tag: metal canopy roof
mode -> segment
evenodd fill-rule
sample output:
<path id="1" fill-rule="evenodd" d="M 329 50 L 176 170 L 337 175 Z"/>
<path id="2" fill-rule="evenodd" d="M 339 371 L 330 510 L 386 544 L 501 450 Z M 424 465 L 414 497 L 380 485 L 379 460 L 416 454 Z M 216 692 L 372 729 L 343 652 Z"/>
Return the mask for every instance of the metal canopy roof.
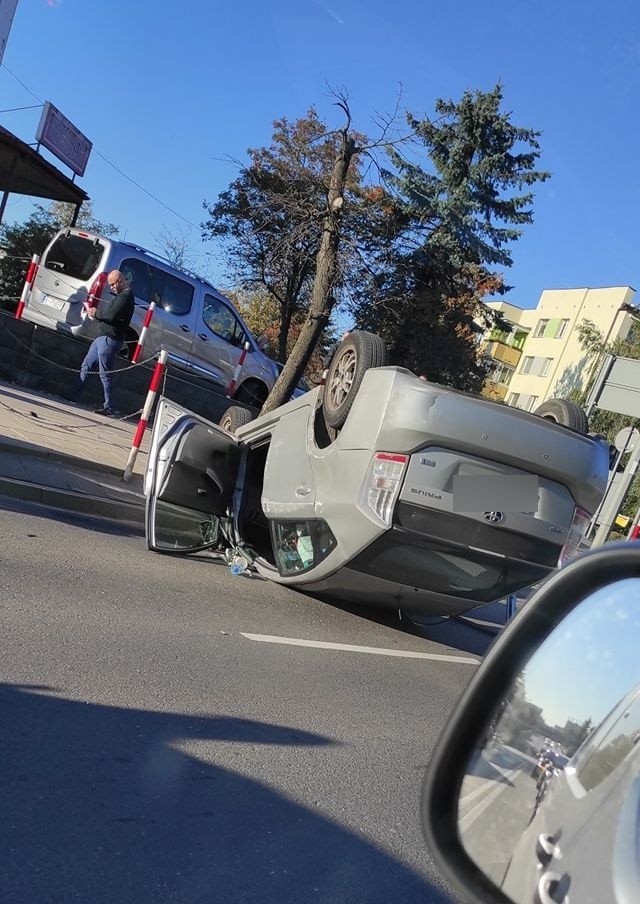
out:
<path id="1" fill-rule="evenodd" d="M 42 156 L 33 148 L 0 126 L 0 192 L 7 192 L 71 203 L 78 205 L 89 198 L 88 194 Z"/>

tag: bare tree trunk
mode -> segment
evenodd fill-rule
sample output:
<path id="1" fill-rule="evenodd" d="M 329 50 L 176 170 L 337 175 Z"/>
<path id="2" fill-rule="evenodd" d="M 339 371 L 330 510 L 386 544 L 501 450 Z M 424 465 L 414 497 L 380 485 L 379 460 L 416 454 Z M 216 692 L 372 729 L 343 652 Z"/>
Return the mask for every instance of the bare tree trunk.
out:
<path id="1" fill-rule="evenodd" d="M 333 292 L 338 272 L 338 254 L 340 243 L 340 224 L 346 180 L 352 160 L 357 152 L 357 148 L 347 126 L 341 133 L 341 143 L 333 165 L 320 245 L 316 258 L 316 269 L 308 314 L 296 343 L 262 409 L 262 414 L 270 411 L 289 400 L 312 355 L 318 341 L 328 322 L 335 300 Z"/>

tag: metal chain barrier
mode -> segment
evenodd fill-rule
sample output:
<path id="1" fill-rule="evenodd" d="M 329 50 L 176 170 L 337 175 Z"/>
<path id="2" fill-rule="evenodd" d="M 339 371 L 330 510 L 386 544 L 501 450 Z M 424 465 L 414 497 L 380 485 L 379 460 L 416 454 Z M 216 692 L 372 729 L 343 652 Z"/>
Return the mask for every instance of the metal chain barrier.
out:
<path id="1" fill-rule="evenodd" d="M 69 372 L 78 374 L 82 371 L 77 368 L 72 368 L 49 359 L 33 349 L 31 345 L 24 342 L 11 333 L 11 338 L 19 345 L 26 349 L 36 357 L 53 366 Z M 104 372 L 110 374 L 119 374 L 147 364 L 152 361 L 155 361 L 157 356 L 153 355 L 141 361 L 113 370 Z M 75 339 L 73 336 L 67 338 Z M 5 315 L 7 312 L 0 312 Z"/>

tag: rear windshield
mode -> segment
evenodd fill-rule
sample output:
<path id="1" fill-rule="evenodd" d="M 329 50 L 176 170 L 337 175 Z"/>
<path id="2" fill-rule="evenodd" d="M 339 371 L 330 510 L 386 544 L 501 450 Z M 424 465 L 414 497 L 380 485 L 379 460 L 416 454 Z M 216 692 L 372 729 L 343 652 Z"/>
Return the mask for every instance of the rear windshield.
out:
<path id="1" fill-rule="evenodd" d="M 46 256 L 44 267 L 55 272 L 78 280 L 89 281 L 97 272 L 105 250 L 105 245 L 96 240 L 71 234 L 59 236 L 54 242 Z"/>

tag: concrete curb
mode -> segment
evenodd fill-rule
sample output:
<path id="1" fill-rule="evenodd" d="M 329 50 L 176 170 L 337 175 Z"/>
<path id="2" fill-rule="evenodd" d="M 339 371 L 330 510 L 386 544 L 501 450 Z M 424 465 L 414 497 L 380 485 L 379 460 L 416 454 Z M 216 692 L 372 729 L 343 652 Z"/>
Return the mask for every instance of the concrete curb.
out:
<path id="1" fill-rule="evenodd" d="M 86 494 L 14 479 L 0 477 L 0 496 L 8 497 L 75 512 L 76 513 L 96 516 L 119 522 L 133 523 L 144 526 L 145 510 L 144 504 L 130 503 Z"/>
<path id="2" fill-rule="evenodd" d="M 121 468 L 87 459 L 57 450 L 48 450 L 31 443 L 8 438 L 3 436 L 0 440 L 0 452 L 36 457 L 78 469 L 107 474 L 121 479 L 126 465 L 126 460 Z M 142 476 L 137 474 L 132 476 L 142 481 Z"/>

